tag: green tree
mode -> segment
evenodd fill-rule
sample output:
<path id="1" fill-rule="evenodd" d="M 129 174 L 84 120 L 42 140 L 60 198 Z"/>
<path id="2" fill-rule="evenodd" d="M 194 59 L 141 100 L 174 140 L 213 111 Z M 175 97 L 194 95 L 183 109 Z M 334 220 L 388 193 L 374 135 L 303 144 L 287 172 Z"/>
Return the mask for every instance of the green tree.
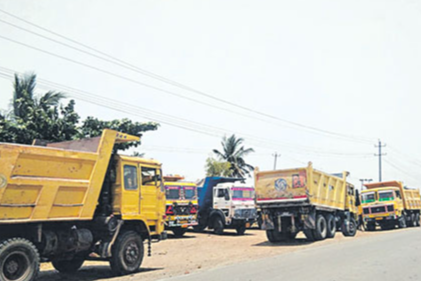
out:
<path id="1" fill-rule="evenodd" d="M 63 107 L 59 102 L 65 97 L 64 93 L 54 91 L 50 91 L 40 96 L 35 96 L 36 80 L 36 74 L 27 74 L 20 76 L 15 74 L 14 81 L 14 89 L 12 101 L 12 110 L 9 115 L 1 115 L 0 128 L 7 131 L 0 134 L 0 141 L 14 142 L 19 143 L 30 144 L 35 139 L 41 139 L 51 141 L 60 141 L 71 140 L 73 136 L 77 133 L 77 124 L 80 116 L 74 110 L 74 101 L 70 100 L 67 106 Z"/>
<path id="2" fill-rule="evenodd" d="M 138 136 L 142 136 L 142 132 L 157 130 L 159 124 L 152 122 L 142 123 L 138 122 L 134 122 L 127 118 L 119 120 L 103 121 L 93 117 L 89 117 L 83 121 L 78 134 L 78 138 L 89 137 L 93 137 L 100 136 L 104 128 L 111 129 L 125 133 Z M 126 149 L 130 147 L 137 147 L 142 142 L 135 142 L 120 144 L 115 147 L 122 150 Z"/>
<path id="3" fill-rule="evenodd" d="M 133 135 L 141 136 L 141 133 L 152 130 L 157 130 L 159 124 L 151 122 L 146 123 L 134 122 L 128 119 L 107 121 L 103 121 L 93 117 L 88 117 L 83 121 L 81 126 L 78 126 L 80 117 L 75 111 L 75 101 L 71 99 L 65 107 L 59 103 L 65 97 L 64 93 L 54 91 L 50 91 L 42 95 L 35 95 L 36 83 L 36 75 L 31 73 L 20 76 L 15 74 L 14 81 L 14 89 L 10 114 L 0 113 L 0 142 L 10 142 L 27 144 L 31 144 L 34 139 L 40 139 L 51 142 L 56 142 L 88 137 L 95 137 L 101 135 L 103 129 L 111 129 Z M 115 148 L 120 149 L 126 149 L 132 146 L 137 147 L 141 142 L 136 143 L 120 144 Z"/>
<path id="4" fill-rule="evenodd" d="M 219 161 L 211 157 L 210 157 L 208 158 L 207 158 L 205 167 L 206 171 L 206 176 L 225 176 L 227 177 L 232 176 L 231 164 L 229 162 L 223 161 Z"/>
<path id="5" fill-rule="evenodd" d="M 223 149 L 222 152 L 216 149 L 212 150 L 220 159 L 230 163 L 231 167 L 230 168 L 232 172 L 232 176 L 237 177 L 241 177 L 250 176 L 250 172 L 255 168 L 245 162 L 244 157 L 255 151 L 251 148 L 245 148 L 242 144 L 245 140 L 242 138 L 237 138 L 234 134 L 228 138 L 225 135 L 221 143 Z"/>

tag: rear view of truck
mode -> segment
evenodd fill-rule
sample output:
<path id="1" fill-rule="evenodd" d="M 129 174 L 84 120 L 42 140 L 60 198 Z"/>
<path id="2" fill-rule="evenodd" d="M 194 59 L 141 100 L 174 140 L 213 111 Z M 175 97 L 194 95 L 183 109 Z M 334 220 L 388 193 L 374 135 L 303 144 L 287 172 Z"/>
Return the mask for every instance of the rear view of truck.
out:
<path id="1" fill-rule="evenodd" d="M 262 213 L 262 229 L 266 230 L 267 237 L 270 242 L 278 242 L 295 238 L 299 231 L 303 231 L 308 240 L 321 240 L 334 237 L 339 228 L 345 236 L 354 236 L 356 232 L 357 209 L 355 205 L 355 191 L 353 186 L 346 182 L 346 171 L 339 176 L 327 174 L 313 169 L 311 162 L 307 167 L 301 168 L 261 172 L 256 168 L 255 173 L 256 202 Z"/>
<path id="2" fill-rule="evenodd" d="M 70 273 L 77 271 L 82 265 L 84 261 L 89 259 L 109 261 L 112 271 L 118 275 L 136 272 L 143 260 L 144 250 L 143 242 L 161 238 L 164 231 L 165 194 L 160 178 L 162 166 L 158 162 L 135 157 L 114 155 L 114 144 L 136 141 L 140 138 L 110 130 L 104 130 L 101 137 L 58 143 L 50 143 L 45 147 L 0 143 L 0 281 L 32 281 L 37 277 L 40 262 L 50 261 L 59 272 Z"/>
<path id="3" fill-rule="evenodd" d="M 419 190 L 405 188 L 402 182 L 396 181 L 390 181 L 386 182 L 382 182 L 365 184 L 366 190 L 362 191 L 361 198 L 363 213 L 363 221 L 367 230 L 374 231 L 377 225 L 383 230 L 393 229 L 394 227 L 404 228 L 408 226 L 420 226 L 420 218 L 421 202 Z"/>

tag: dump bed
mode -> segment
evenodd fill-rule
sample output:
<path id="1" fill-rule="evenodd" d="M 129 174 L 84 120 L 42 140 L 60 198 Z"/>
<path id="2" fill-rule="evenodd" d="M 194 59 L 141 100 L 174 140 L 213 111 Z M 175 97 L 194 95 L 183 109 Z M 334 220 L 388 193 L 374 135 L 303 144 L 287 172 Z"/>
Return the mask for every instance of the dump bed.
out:
<path id="1" fill-rule="evenodd" d="M 386 182 L 382 182 L 365 184 L 365 187 L 368 189 L 384 188 L 391 187 L 398 187 L 401 192 L 405 210 L 420 210 L 421 208 L 421 204 L 420 191 L 417 189 L 405 189 L 403 183 L 399 181 L 388 181 Z"/>
<path id="2" fill-rule="evenodd" d="M 93 217 L 115 142 L 119 143 L 139 140 L 139 138 L 111 130 L 104 130 L 101 137 L 66 142 L 47 144 L 47 147 L 0 143 L 0 224 L 11 223 L 46 221 L 81 220 L 89 220 Z"/>
<path id="3" fill-rule="evenodd" d="M 261 172 L 256 169 L 255 174 L 255 183 L 256 201 L 259 206 L 267 205 L 282 206 L 294 204 L 313 205 L 317 207 L 344 210 L 345 206 L 346 193 L 347 189 L 346 177 L 346 173 L 343 173 L 342 178 L 312 169 L 311 162 L 308 167 L 300 168 Z"/>

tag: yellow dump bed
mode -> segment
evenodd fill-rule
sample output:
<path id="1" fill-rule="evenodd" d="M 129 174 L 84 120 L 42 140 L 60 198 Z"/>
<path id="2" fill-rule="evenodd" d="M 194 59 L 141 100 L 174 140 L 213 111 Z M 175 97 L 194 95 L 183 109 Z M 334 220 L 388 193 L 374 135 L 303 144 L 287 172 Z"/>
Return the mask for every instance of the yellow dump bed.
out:
<path id="1" fill-rule="evenodd" d="M 106 172 L 115 143 L 119 143 L 139 140 L 138 137 L 120 133 L 112 130 L 104 130 L 101 137 L 65 142 L 48 144 L 47 147 L 0 143 L 0 224 L 43 221 L 86 220 L 92 220 Z"/>
<path id="2" fill-rule="evenodd" d="M 420 191 L 417 189 L 405 189 L 403 183 L 399 181 L 389 181 L 385 182 L 382 182 L 365 184 L 366 189 L 377 189 L 381 188 L 383 189 L 389 187 L 398 187 L 401 192 L 405 209 L 408 210 L 420 210 L 421 208 L 421 204 Z"/>
<path id="3" fill-rule="evenodd" d="M 258 205 L 269 205 L 267 204 L 282 205 L 295 204 L 300 203 L 313 205 L 317 207 L 344 210 L 347 190 L 346 173 L 342 173 L 342 178 L 312 169 L 311 162 L 308 167 L 282 170 L 260 172 L 256 168 L 255 175 L 255 183 L 256 201 Z"/>

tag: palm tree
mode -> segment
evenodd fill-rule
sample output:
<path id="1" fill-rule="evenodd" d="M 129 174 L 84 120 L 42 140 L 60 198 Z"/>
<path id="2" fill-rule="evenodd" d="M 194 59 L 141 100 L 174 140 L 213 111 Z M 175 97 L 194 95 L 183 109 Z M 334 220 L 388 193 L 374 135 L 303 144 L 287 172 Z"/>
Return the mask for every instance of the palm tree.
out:
<path id="1" fill-rule="evenodd" d="M 230 163 L 232 172 L 232 176 L 237 177 L 245 177 L 246 175 L 250 175 L 250 173 L 254 168 L 254 167 L 246 163 L 244 159 L 245 156 L 254 151 L 252 148 L 245 148 L 242 145 L 245 139 L 241 138 L 236 138 L 235 134 L 228 138 L 224 135 L 222 142 L 221 142 L 223 150 L 222 152 L 216 149 L 212 150 L 216 155 L 223 160 Z"/>
<path id="2" fill-rule="evenodd" d="M 62 99 L 65 98 L 65 94 L 60 92 L 53 91 L 49 91 L 40 97 L 39 98 L 35 97 L 36 78 L 36 74 L 31 73 L 29 74 L 25 74 L 22 78 L 15 74 L 14 79 L 14 89 L 12 105 L 13 105 L 13 115 L 17 118 L 27 121 L 31 120 L 35 121 L 37 120 L 32 119 L 38 117 L 43 112 L 47 114 L 51 117 L 54 107 L 57 107 Z"/>
<path id="3" fill-rule="evenodd" d="M 16 126 L 17 130 L 16 142 L 30 144 L 33 139 L 42 139 L 52 141 L 69 140 L 71 136 L 77 132 L 76 127 L 79 117 L 74 111 L 74 101 L 70 101 L 68 105 L 64 108 L 60 107 L 60 101 L 65 98 L 65 94 L 57 91 L 50 91 L 40 96 L 35 96 L 36 80 L 36 74 L 30 73 L 22 76 L 14 75 L 14 89 L 12 103 L 12 111 L 10 114 L 10 118 Z"/>

